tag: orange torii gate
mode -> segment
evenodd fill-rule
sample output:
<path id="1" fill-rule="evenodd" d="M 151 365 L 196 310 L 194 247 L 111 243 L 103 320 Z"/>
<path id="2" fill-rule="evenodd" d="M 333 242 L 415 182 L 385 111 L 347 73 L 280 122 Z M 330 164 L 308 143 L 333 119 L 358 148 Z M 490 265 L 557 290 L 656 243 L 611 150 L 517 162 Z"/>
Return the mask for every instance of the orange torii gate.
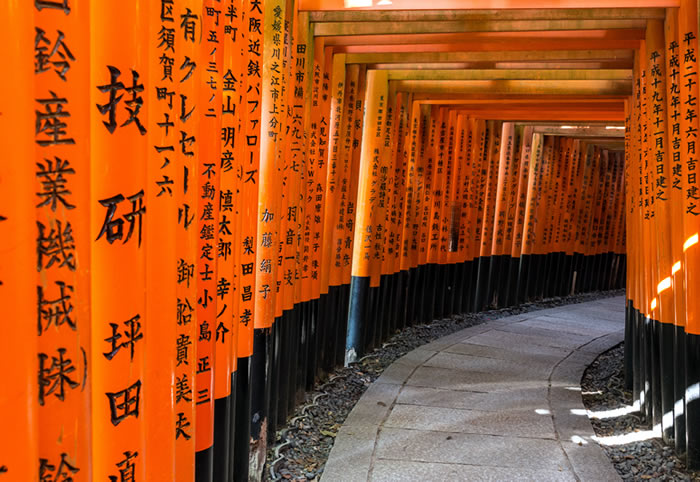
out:
<path id="1" fill-rule="evenodd" d="M 628 288 L 627 367 L 636 402 L 694 467 L 700 464 L 695 277 L 698 235 L 695 142 L 697 130 L 697 3 L 689 0 L 623 1 L 608 5 L 542 1 L 521 10 L 432 10 L 453 4 L 440 0 L 427 11 L 345 11 L 337 2 L 166 0 L 147 5 L 112 1 L 95 6 L 81 0 L 36 0 L 33 5 L 2 4 L 3 56 L 14 71 L 0 97 L 5 154 L 0 164 L 0 298 L 9 312 L 3 325 L 4 359 L 12 368 L 0 401 L 10 436 L 3 444 L 0 472 L 20 481 L 68 477 L 79 480 L 128 476 L 135 480 L 260 480 L 269 444 L 307 390 L 341 364 L 349 364 L 405 326 L 445 316 L 584 291 Z M 405 8 L 426 8 L 408 0 Z"/>

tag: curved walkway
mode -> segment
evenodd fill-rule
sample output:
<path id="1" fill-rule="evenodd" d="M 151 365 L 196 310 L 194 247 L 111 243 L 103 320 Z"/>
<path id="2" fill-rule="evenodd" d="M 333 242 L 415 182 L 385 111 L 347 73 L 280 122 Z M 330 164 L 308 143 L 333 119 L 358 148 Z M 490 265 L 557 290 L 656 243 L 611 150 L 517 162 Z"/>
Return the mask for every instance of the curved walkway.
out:
<path id="1" fill-rule="evenodd" d="M 556 481 L 571 480 L 594 481 L 619 480 L 617 473 L 600 447 L 591 438 L 594 434 L 581 402 L 580 381 L 583 371 L 600 353 L 622 341 L 624 332 L 624 296 L 527 313 L 500 319 L 463 330 L 416 349 L 395 362 L 371 385 L 351 412 L 338 434 L 323 474 L 324 482 L 355 481 L 551 480 Z"/>

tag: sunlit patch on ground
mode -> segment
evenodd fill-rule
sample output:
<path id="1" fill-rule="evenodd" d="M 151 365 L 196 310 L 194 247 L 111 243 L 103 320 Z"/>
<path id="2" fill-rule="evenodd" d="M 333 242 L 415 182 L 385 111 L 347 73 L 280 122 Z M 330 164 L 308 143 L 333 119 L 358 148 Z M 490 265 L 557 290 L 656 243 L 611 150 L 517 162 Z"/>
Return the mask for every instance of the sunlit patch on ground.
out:
<path id="1" fill-rule="evenodd" d="M 624 349 L 621 345 L 599 356 L 584 374 L 581 385 L 582 395 L 586 413 L 596 433 L 594 440 L 599 443 L 614 465 L 623 480 L 700 480 L 700 472 L 688 472 L 683 462 L 674 455 L 673 448 L 662 443 L 660 426 L 653 427 L 643 421 L 638 405 L 633 403 L 632 393 L 624 388 L 624 378 L 623 363 Z"/>

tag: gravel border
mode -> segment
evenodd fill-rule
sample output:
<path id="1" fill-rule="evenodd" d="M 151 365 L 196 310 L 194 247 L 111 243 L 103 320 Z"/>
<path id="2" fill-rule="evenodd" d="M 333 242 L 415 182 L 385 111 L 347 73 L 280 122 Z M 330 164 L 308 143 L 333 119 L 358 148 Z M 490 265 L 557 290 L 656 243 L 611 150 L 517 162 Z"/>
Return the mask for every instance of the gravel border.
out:
<path id="1" fill-rule="evenodd" d="M 623 480 L 640 480 L 679 481 L 700 480 L 700 471 L 688 471 L 684 463 L 675 455 L 672 447 L 667 445 L 659 438 L 619 445 L 600 445 L 607 455 Z M 616 409 L 633 405 L 632 392 L 624 388 L 624 342 L 600 355 L 585 371 L 581 381 L 583 404 L 589 412 Z M 607 419 L 589 418 L 597 437 L 620 435 L 652 429 L 650 424 L 643 421 L 641 413 L 634 412 Z"/>
<path id="2" fill-rule="evenodd" d="M 625 290 L 603 291 L 548 299 L 524 304 L 517 307 L 474 313 L 468 313 L 434 321 L 428 324 L 409 327 L 391 337 L 382 347 L 368 354 L 349 367 L 340 367 L 330 374 L 328 380 L 316 386 L 313 391 L 306 394 L 305 403 L 296 409 L 285 426 L 278 431 L 275 443 L 268 451 L 263 480 L 275 481 L 280 480 L 313 481 L 319 480 L 339 429 L 356 403 L 371 383 L 379 377 L 385 368 L 402 356 L 416 348 L 439 338 L 469 327 L 508 316 L 564 305 L 580 303 L 622 295 Z"/>

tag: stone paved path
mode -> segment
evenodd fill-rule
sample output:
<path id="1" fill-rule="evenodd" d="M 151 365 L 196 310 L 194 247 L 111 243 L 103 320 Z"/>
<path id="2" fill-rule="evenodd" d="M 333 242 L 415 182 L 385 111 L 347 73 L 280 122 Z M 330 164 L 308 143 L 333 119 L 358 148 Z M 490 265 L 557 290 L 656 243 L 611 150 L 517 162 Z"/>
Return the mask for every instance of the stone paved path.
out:
<path id="1" fill-rule="evenodd" d="M 616 472 L 596 442 L 591 439 L 593 432 L 581 401 L 580 379 L 585 368 L 602 352 L 622 341 L 624 330 L 624 296 L 511 316 L 466 329 L 414 350 L 392 364 L 368 389 L 350 414 L 339 432 L 323 474 L 323 482 L 350 481 L 479 481 L 483 480 L 590 481 L 620 480 Z"/>

